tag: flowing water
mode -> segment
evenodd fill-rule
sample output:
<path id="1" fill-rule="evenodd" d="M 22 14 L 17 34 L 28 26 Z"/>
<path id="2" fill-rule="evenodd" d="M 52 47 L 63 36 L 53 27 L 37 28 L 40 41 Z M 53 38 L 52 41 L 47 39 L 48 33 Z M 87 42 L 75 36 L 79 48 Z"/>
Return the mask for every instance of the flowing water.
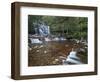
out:
<path id="1" fill-rule="evenodd" d="M 77 53 L 73 52 L 72 51 L 73 46 L 75 49 L 82 48 L 85 46 L 82 44 L 76 44 L 75 42 L 69 41 L 65 41 L 65 40 L 63 41 L 48 41 L 42 44 L 33 44 L 32 46 L 32 50 L 29 50 L 28 59 L 29 63 L 27 64 L 30 66 L 39 66 L 54 65 L 65 65 L 69 64 L 69 62 L 73 64 L 80 64 L 85 63 L 86 65 L 87 61 L 87 52 L 78 54 L 80 56 L 76 56 L 76 54 Z M 65 61 L 64 63 L 62 58 L 59 57 L 61 57 L 65 58 L 64 61 Z"/>

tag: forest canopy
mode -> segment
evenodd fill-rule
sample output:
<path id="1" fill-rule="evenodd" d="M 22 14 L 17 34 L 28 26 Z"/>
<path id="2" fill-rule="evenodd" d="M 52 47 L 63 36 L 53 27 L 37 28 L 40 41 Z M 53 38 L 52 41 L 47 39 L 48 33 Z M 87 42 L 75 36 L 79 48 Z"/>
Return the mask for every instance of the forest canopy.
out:
<path id="1" fill-rule="evenodd" d="M 85 38 L 83 39 L 87 40 L 87 31 L 88 33 L 87 29 L 88 31 L 87 25 L 88 27 L 87 22 L 88 24 L 88 18 L 86 17 L 69 17 L 55 16 L 42 16 L 32 15 L 28 15 L 28 34 L 34 34 L 35 33 L 35 29 L 33 28 L 36 28 L 39 23 L 44 23 L 44 24 L 49 26 L 50 28 L 50 34 L 55 35 L 59 35 L 60 34 L 65 37 L 68 37 L 69 36 L 73 38 L 78 39 Z"/>

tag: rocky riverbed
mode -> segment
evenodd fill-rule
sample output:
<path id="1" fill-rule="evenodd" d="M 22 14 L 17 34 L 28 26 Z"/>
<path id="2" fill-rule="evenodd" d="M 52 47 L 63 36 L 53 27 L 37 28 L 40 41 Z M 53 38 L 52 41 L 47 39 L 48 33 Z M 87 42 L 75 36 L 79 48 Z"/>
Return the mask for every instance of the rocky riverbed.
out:
<path id="1" fill-rule="evenodd" d="M 78 51 L 78 56 L 80 57 L 80 61 L 84 64 L 88 63 L 87 62 L 88 55 L 87 54 L 87 46 L 82 43 L 77 43 L 73 41 L 49 41 L 51 42 L 47 42 L 40 44 L 32 44 L 31 47 L 32 45 L 31 49 L 28 50 L 28 66 L 39 66 L 54 65 L 63 65 L 63 61 L 62 63 L 63 58 L 67 58 L 67 57 L 71 51 L 73 47 L 74 48 Z"/>

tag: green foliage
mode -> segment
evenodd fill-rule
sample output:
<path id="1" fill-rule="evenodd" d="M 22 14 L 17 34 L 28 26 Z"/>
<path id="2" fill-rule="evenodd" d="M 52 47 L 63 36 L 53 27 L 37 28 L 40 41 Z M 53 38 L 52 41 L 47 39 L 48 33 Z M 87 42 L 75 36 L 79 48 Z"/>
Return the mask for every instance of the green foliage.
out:
<path id="1" fill-rule="evenodd" d="M 43 16 L 29 15 L 28 18 L 28 32 L 30 33 L 34 33 L 34 27 L 38 27 L 35 25 L 41 22 L 45 23 L 46 25 L 50 26 L 50 30 L 51 34 L 57 34 L 55 35 L 62 34 L 66 37 L 69 36 L 67 35 L 74 37 L 72 38 L 81 39 L 82 36 L 84 39 L 87 39 L 87 28 L 88 24 L 87 26 L 88 19 L 85 17 L 68 17 L 54 16 Z"/>

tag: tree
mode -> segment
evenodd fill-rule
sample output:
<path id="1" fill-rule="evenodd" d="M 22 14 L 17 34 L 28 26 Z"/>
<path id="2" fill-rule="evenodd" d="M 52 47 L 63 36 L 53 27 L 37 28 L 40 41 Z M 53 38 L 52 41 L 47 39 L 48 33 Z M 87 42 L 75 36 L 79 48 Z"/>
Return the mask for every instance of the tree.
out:
<path id="1" fill-rule="evenodd" d="M 81 39 L 82 36 L 84 39 L 87 39 L 87 25 L 88 19 L 85 17 L 68 17 L 54 16 L 43 16 L 29 15 L 28 18 L 28 32 L 32 34 L 34 34 L 34 28 L 37 27 L 38 24 L 42 22 L 49 26 L 50 26 L 50 30 L 51 34 L 52 34 L 56 35 L 61 34 L 66 37 L 68 36 L 72 36 L 72 37 L 77 39 Z"/>

